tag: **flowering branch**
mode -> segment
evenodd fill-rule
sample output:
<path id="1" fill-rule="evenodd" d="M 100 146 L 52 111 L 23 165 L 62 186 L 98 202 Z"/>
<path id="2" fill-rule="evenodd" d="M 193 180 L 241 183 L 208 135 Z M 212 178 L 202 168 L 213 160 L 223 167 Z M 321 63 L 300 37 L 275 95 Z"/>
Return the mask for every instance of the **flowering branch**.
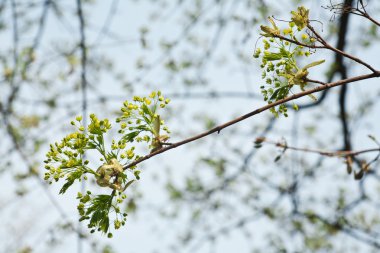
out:
<path id="1" fill-rule="evenodd" d="M 157 155 L 165 152 L 169 150 L 197 140 L 205 137 L 214 133 L 220 133 L 221 130 L 253 116 L 274 107 L 299 98 L 321 91 L 334 87 L 344 85 L 350 83 L 368 79 L 378 77 L 380 77 L 380 71 L 376 71 L 370 74 L 357 76 L 342 80 L 325 84 L 290 96 L 259 108 L 235 119 L 215 127 L 205 132 L 175 143 L 171 145 L 164 147 L 141 158 L 129 164 L 122 168 L 125 170 L 134 166 Z"/>

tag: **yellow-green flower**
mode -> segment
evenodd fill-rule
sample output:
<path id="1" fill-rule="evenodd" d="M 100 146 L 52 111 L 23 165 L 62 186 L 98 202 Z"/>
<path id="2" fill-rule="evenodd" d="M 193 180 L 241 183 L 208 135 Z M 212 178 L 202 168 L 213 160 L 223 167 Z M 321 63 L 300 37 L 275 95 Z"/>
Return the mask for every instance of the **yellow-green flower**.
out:
<path id="1" fill-rule="evenodd" d="M 151 100 L 145 97 L 144 98 L 144 102 L 148 105 L 152 104 L 151 103 Z"/>
<path id="2" fill-rule="evenodd" d="M 154 98 L 156 96 L 156 92 L 154 90 L 149 96 L 150 98 Z"/>
<path id="3" fill-rule="evenodd" d="M 269 27 L 270 26 L 265 26 L 261 25 L 260 28 L 264 33 L 262 33 L 260 34 L 266 37 L 271 37 L 280 35 L 280 31 L 278 27 L 276 25 L 274 21 L 270 16 L 269 18 L 268 18 L 271 23 L 273 28 Z"/>
<path id="4" fill-rule="evenodd" d="M 293 32 L 291 28 L 286 28 L 283 30 L 283 34 L 285 35 L 292 34 L 292 32 Z"/>
<path id="5" fill-rule="evenodd" d="M 302 6 L 297 8 L 297 11 L 291 11 L 292 17 L 291 19 L 295 24 L 298 28 L 300 30 L 304 28 L 308 25 L 309 21 L 309 16 L 308 18 L 309 12 L 309 10 Z"/>
<path id="6" fill-rule="evenodd" d="M 277 53 L 266 51 L 264 53 L 263 60 L 267 61 L 271 61 L 280 60 L 282 58 L 282 54 L 281 53 Z"/>

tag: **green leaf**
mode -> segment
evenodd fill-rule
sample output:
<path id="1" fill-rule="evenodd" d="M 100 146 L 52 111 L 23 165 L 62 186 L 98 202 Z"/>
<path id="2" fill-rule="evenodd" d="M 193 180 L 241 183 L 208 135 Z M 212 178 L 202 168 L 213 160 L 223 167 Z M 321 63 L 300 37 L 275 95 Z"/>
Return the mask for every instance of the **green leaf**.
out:
<path id="1" fill-rule="evenodd" d="M 283 156 L 279 155 L 278 156 L 277 155 L 274 161 L 274 162 L 278 162 L 281 158 Z"/>
<path id="2" fill-rule="evenodd" d="M 144 114 L 142 115 L 141 115 L 144 120 L 147 124 L 151 124 L 151 119 L 150 119 Z"/>
<path id="3" fill-rule="evenodd" d="M 288 94 L 289 90 L 288 86 L 283 86 L 275 90 L 269 99 L 270 100 L 276 99 L 277 100 L 285 98 Z"/>
<path id="4" fill-rule="evenodd" d="M 151 116 L 152 118 L 154 114 L 149 108 L 146 104 L 142 104 L 141 108 L 144 113 L 145 114 Z"/>
<path id="5" fill-rule="evenodd" d="M 64 194 L 66 191 L 75 181 L 76 180 L 81 179 L 79 178 L 83 175 L 83 171 L 79 169 L 78 169 L 67 176 L 66 181 L 66 182 L 62 187 L 60 190 L 59 194 Z"/>
<path id="6" fill-rule="evenodd" d="M 325 62 L 325 60 L 319 60 L 321 61 L 316 61 L 309 64 L 308 64 L 301 69 L 306 70 L 310 68 L 321 64 Z"/>
<path id="7" fill-rule="evenodd" d="M 283 57 L 281 53 L 278 53 L 265 51 L 264 53 L 263 60 L 268 61 L 275 61 L 279 60 Z"/>
<path id="8" fill-rule="evenodd" d="M 107 233 L 109 228 L 109 220 L 108 213 L 106 216 L 102 216 L 104 217 L 100 220 L 99 225 L 100 228 L 102 232 Z"/>
<path id="9" fill-rule="evenodd" d="M 134 170 L 134 175 L 138 181 L 140 179 L 140 175 L 141 171 L 137 170 L 135 172 Z"/>
<path id="10" fill-rule="evenodd" d="M 115 159 L 117 159 L 117 154 L 111 151 L 109 153 L 108 151 L 106 155 L 107 161 L 109 161 L 114 158 Z"/>
<path id="11" fill-rule="evenodd" d="M 287 58 L 291 58 L 292 56 L 292 54 L 287 50 L 283 47 L 280 47 L 280 52 L 282 56 L 282 57 Z"/>
<path id="12" fill-rule="evenodd" d="M 141 131 L 134 131 L 132 132 L 131 132 L 123 136 L 123 139 L 127 141 L 128 142 L 133 142 L 136 136 L 137 137 Z"/>
<path id="13" fill-rule="evenodd" d="M 88 142 L 86 148 L 87 149 L 96 149 L 97 147 L 97 145 L 96 144 L 92 142 Z"/>
<path id="14" fill-rule="evenodd" d="M 92 213 L 91 217 L 90 222 L 91 225 L 96 226 L 101 220 L 104 216 L 104 212 L 101 210 L 94 210 Z"/>
<path id="15" fill-rule="evenodd" d="M 270 16 L 269 18 L 268 18 L 271 23 L 273 28 L 268 27 L 270 26 L 265 26 L 261 25 L 260 28 L 264 33 L 262 33 L 260 34 L 266 37 L 271 37 L 275 36 L 280 35 L 280 31 L 278 27 L 276 25 L 274 21 Z"/>
<path id="16" fill-rule="evenodd" d="M 315 101 L 317 101 L 317 99 L 313 94 L 309 94 L 307 95 Z"/>
<path id="17" fill-rule="evenodd" d="M 271 96 L 269 100 L 273 100 L 273 99 L 277 98 L 277 96 L 280 90 L 280 88 L 278 89 L 276 89 Z"/>
<path id="18" fill-rule="evenodd" d="M 150 129 L 145 125 L 140 125 L 134 128 L 142 131 L 150 131 Z"/>
<path id="19" fill-rule="evenodd" d="M 133 183 L 137 180 L 134 179 L 132 180 L 130 180 L 124 187 L 123 191 L 125 191 L 131 184 L 132 186 L 132 182 Z"/>
<path id="20" fill-rule="evenodd" d="M 161 136 L 160 135 L 160 117 L 158 114 L 158 116 L 154 118 L 153 123 L 153 128 L 154 132 L 153 134 L 157 137 Z"/>

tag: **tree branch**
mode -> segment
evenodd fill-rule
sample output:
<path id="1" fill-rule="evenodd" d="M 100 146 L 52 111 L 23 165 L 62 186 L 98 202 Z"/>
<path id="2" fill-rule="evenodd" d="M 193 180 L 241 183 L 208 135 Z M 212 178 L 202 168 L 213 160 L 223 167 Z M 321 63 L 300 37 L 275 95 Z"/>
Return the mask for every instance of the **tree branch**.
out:
<path id="1" fill-rule="evenodd" d="M 144 156 L 137 160 L 127 165 L 123 169 L 125 170 L 134 166 L 152 157 L 172 149 L 194 141 L 215 133 L 215 132 L 220 133 L 221 130 L 253 116 L 276 106 L 316 92 L 322 91 L 334 87 L 344 85 L 350 83 L 368 79 L 378 77 L 380 77 L 380 71 L 375 71 L 374 73 L 348 78 L 316 87 L 312 89 L 301 92 L 277 101 L 259 108 L 253 111 L 221 125 L 215 127 L 205 132 L 181 141 L 174 143 L 171 145 L 158 150 L 148 155 Z"/>
<path id="2" fill-rule="evenodd" d="M 288 146 L 286 143 L 276 142 L 268 140 L 261 140 L 261 142 L 262 142 L 275 145 L 275 146 L 280 147 L 286 149 L 311 153 L 315 153 L 323 156 L 334 157 L 342 157 L 355 156 L 366 153 L 376 152 L 380 152 L 380 148 L 376 148 L 360 150 L 356 151 L 351 150 L 335 151 L 329 151 L 316 149 L 302 148 L 292 146 Z"/>
<path id="3" fill-rule="evenodd" d="M 333 51 L 360 64 L 366 67 L 375 73 L 376 71 L 372 66 L 358 58 L 343 51 L 332 46 L 323 39 L 314 29 L 311 25 L 306 26 L 315 34 L 319 42 L 323 44 L 325 47 L 325 48 Z"/>

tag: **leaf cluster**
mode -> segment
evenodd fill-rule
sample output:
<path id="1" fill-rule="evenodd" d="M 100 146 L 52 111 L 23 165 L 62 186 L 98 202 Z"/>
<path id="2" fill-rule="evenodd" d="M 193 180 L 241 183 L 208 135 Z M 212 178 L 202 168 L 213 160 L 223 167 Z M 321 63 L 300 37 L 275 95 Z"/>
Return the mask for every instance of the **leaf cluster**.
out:
<path id="1" fill-rule="evenodd" d="M 110 238 L 112 237 L 112 233 L 109 232 L 110 226 L 110 213 L 114 214 L 115 218 L 113 221 L 113 226 L 116 230 L 125 225 L 127 213 L 121 211 L 118 205 L 122 203 L 126 197 L 125 193 L 118 192 L 116 197 L 116 191 L 114 191 L 109 195 L 102 194 L 98 195 L 94 195 L 88 190 L 84 196 L 79 192 L 77 198 L 80 202 L 77 208 L 80 215 L 80 221 L 89 220 L 88 227 L 93 234 L 95 231 L 99 231 L 103 233 L 109 233 L 106 235 Z"/>
<path id="2" fill-rule="evenodd" d="M 147 97 L 134 96 L 133 102 L 125 101 L 121 110 L 123 115 L 116 119 L 116 122 L 120 123 L 121 130 L 118 132 L 124 134 L 123 139 L 127 142 L 143 142 L 150 143 L 149 147 L 153 152 L 161 148 L 165 141 L 168 140 L 170 132 L 158 113 L 157 112 L 159 108 L 165 108 L 170 101 L 170 99 L 164 97 L 160 91 L 156 92 L 154 91 Z M 161 129 L 167 133 L 162 135 L 161 134 Z M 128 133 L 125 133 L 127 129 Z"/>

